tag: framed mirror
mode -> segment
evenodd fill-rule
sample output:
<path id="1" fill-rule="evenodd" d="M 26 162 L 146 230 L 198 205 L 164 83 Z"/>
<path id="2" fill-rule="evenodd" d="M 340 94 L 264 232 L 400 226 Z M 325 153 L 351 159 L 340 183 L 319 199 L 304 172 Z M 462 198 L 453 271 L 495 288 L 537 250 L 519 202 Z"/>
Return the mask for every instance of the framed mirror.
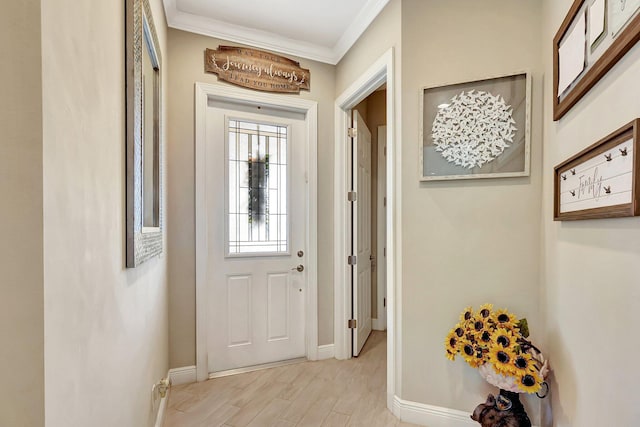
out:
<path id="1" fill-rule="evenodd" d="M 148 0 L 126 0 L 126 180 L 126 266 L 132 269 L 163 251 L 162 223 L 162 137 L 161 126 L 162 108 L 161 55 L 157 36 Z"/>

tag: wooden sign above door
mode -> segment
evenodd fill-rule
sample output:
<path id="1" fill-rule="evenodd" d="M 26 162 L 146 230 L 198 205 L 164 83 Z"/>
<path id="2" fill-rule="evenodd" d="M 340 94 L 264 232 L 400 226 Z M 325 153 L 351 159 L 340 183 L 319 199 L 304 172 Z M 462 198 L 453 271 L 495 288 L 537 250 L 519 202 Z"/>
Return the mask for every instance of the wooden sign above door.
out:
<path id="1" fill-rule="evenodd" d="M 261 91 L 285 93 L 297 93 L 301 90 L 310 90 L 310 71 L 300 67 L 299 63 L 288 58 L 267 52 L 249 48 L 226 46 L 218 46 L 217 50 L 205 49 L 205 72 L 212 73 L 218 75 L 218 79 L 240 86 Z"/>

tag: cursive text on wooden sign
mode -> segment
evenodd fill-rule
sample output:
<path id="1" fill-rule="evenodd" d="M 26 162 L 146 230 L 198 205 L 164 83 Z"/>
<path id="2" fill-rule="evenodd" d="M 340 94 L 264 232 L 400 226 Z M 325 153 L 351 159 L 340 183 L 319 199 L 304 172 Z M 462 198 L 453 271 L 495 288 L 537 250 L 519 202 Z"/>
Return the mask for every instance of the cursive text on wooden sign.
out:
<path id="1" fill-rule="evenodd" d="M 282 56 L 271 53 L 250 48 L 227 46 L 218 46 L 217 50 L 205 49 L 205 72 L 216 74 L 219 79 L 240 86 L 261 91 L 287 93 L 297 93 L 301 90 L 310 90 L 310 73 L 308 69 L 301 68 L 298 62 Z"/>

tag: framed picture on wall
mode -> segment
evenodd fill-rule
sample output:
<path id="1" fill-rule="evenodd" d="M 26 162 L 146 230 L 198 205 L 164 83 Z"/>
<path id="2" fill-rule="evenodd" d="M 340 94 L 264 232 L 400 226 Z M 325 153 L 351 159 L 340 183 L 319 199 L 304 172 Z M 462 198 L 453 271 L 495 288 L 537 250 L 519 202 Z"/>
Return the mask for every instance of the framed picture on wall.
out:
<path id="1" fill-rule="evenodd" d="M 421 95 L 420 129 L 421 133 L 419 151 L 420 181 L 428 181 L 529 176 L 530 170 L 530 104 L 531 82 L 530 74 L 524 72 L 516 74 L 473 81 L 423 88 Z"/>
<path id="2" fill-rule="evenodd" d="M 638 171 L 640 164 L 638 145 L 640 129 L 640 119 L 635 119 L 562 163 L 554 167 L 554 220 L 558 221 L 624 217 L 640 215 L 640 175 Z"/>
<path id="3" fill-rule="evenodd" d="M 163 252 L 162 174 L 162 148 L 163 144 L 162 125 L 162 61 L 159 42 L 154 23 L 149 0 L 127 0 L 125 4 L 126 78 L 126 267 L 134 268 Z"/>
<path id="4" fill-rule="evenodd" d="M 555 121 L 559 120 L 566 114 L 591 90 L 640 39 L 640 0 L 574 0 L 553 41 L 553 115 Z"/>

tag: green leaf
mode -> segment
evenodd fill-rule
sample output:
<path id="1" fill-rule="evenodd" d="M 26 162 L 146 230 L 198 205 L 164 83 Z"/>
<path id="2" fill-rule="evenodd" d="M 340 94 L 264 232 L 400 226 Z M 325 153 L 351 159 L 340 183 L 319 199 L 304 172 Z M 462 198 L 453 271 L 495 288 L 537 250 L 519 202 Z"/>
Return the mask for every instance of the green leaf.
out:
<path id="1" fill-rule="evenodd" d="M 524 319 L 520 319 L 517 325 L 519 329 L 521 334 L 524 338 L 528 338 L 529 336 L 529 331 L 528 322 L 526 318 L 522 318 Z"/>

